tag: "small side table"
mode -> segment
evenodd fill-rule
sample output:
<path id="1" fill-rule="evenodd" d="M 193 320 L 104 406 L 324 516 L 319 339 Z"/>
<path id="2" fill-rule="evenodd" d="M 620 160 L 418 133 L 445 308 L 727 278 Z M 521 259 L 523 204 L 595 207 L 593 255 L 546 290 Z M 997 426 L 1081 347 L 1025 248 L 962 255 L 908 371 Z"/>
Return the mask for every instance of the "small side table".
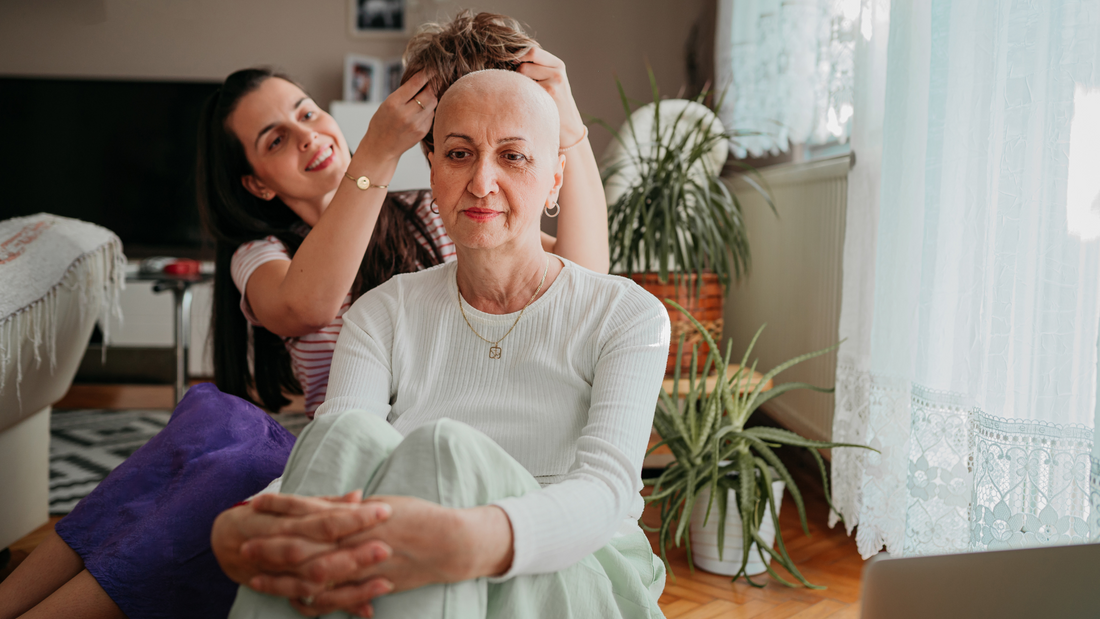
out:
<path id="1" fill-rule="evenodd" d="M 152 292 L 159 293 L 169 290 L 173 293 L 174 303 L 174 321 L 175 373 L 174 394 L 176 404 L 180 401 L 187 390 L 188 378 L 188 352 L 190 339 L 191 305 L 192 295 L 191 286 L 213 280 L 213 274 L 175 275 L 159 273 L 139 273 L 126 276 L 128 281 L 153 281 Z"/>
<path id="2" fill-rule="evenodd" d="M 686 373 L 682 372 L 679 383 L 679 393 L 681 398 L 686 397 L 689 387 L 690 380 Z M 763 375 L 753 370 L 752 375 L 745 390 L 753 390 L 764 379 Z M 717 383 L 718 377 L 716 372 L 706 379 L 705 393 L 709 393 L 714 390 Z M 675 381 L 671 376 L 663 380 L 663 389 L 671 395 Z M 727 368 L 727 379 L 732 378 L 740 368 L 739 364 L 731 364 Z M 768 391 L 774 387 L 773 381 L 769 379 L 762 389 L 762 391 Z"/>

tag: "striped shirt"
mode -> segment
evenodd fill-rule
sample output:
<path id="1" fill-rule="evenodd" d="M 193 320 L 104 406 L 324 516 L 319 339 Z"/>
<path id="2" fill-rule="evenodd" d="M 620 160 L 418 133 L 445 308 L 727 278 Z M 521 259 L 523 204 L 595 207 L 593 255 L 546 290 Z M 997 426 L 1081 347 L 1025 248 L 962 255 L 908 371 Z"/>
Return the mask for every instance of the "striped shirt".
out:
<path id="1" fill-rule="evenodd" d="M 307 414 L 312 418 L 314 410 L 324 401 L 328 383 L 330 366 L 338 335 L 343 325 L 343 315 L 352 304 L 350 291 L 345 297 L 333 321 L 318 331 L 296 338 L 283 338 L 290 354 L 292 369 L 303 389 Z M 286 248 L 274 235 L 243 244 L 235 251 L 231 261 L 231 276 L 241 295 L 240 308 L 250 325 L 262 326 L 252 311 L 245 294 L 248 279 L 259 266 L 272 260 L 292 260 Z M 427 231 L 447 262 L 455 259 L 455 247 L 446 232 L 439 215 L 431 211 L 431 194 L 427 193 L 416 209 L 416 214 L 423 222 Z M 424 246 L 430 248 L 426 239 L 410 225 L 415 238 Z M 400 199 L 402 194 L 394 194 Z"/>

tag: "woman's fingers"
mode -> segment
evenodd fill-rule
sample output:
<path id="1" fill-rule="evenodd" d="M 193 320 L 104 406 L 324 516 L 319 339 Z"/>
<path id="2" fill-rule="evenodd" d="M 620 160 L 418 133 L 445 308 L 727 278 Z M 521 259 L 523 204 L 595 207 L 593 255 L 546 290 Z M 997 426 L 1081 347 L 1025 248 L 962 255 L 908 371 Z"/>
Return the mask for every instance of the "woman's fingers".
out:
<path id="1" fill-rule="evenodd" d="M 370 603 L 373 599 L 390 593 L 394 590 L 394 586 L 388 579 L 377 577 L 364 582 L 339 586 L 313 596 L 311 608 L 318 609 L 323 614 L 337 610 L 346 610 L 359 614 L 357 610 Z"/>
<path id="2" fill-rule="evenodd" d="M 390 95 L 395 97 L 397 102 L 417 107 L 421 111 L 433 113 L 438 100 L 429 83 L 429 74 L 425 71 L 419 71 Z"/>
<path id="3" fill-rule="evenodd" d="M 399 95 L 401 102 L 409 102 L 426 87 L 430 79 L 430 75 L 423 70 L 416 73 L 407 81 L 396 89 L 393 94 Z"/>
<path id="4" fill-rule="evenodd" d="M 537 46 L 518 59 L 520 63 L 528 63 L 533 65 L 564 70 L 565 66 L 564 62 L 549 52 Z"/>
<path id="5" fill-rule="evenodd" d="M 330 542 L 374 526 L 388 518 L 392 510 L 388 504 L 376 501 L 352 502 L 353 495 L 346 495 L 337 502 L 324 499 L 291 495 L 270 494 L 255 498 L 252 508 L 256 511 L 266 515 L 280 517 L 275 521 L 273 535 L 300 536 L 317 541 Z"/>
<path id="6" fill-rule="evenodd" d="M 571 92 L 564 62 L 555 56 L 544 50 L 536 47 L 520 58 L 522 63 L 516 71 L 534 80 L 551 96 L 558 108 L 561 124 L 560 140 L 563 148 L 575 143 L 583 137 L 584 124 Z"/>
<path id="7" fill-rule="evenodd" d="M 281 524 L 281 534 L 300 537 L 319 542 L 335 542 L 350 535 L 368 530 L 387 520 L 392 511 L 389 505 L 379 502 L 371 501 L 357 506 L 337 506 L 327 511 L 297 518 L 284 520 Z"/>
<path id="8" fill-rule="evenodd" d="M 389 545 L 379 540 L 371 540 L 355 546 L 343 548 L 337 551 L 318 555 L 303 564 L 300 573 L 313 582 L 332 582 L 338 584 L 361 581 L 374 575 L 378 565 L 392 556 L 392 550 Z"/>
<path id="9" fill-rule="evenodd" d="M 278 575 L 262 574 L 254 577 L 248 582 L 248 586 L 256 591 L 270 595 L 294 599 L 314 597 L 324 592 L 326 588 L 324 584 L 313 583 L 292 575 Z"/>
<path id="10" fill-rule="evenodd" d="M 334 502 L 357 503 L 362 502 L 363 493 L 363 489 L 357 489 L 339 497 L 325 497 Z"/>
<path id="11" fill-rule="evenodd" d="M 252 509 L 275 516 L 307 516 L 329 510 L 335 507 L 343 507 L 354 502 L 360 502 L 360 500 L 352 501 L 348 498 L 358 495 L 361 500 L 363 496 L 363 490 L 354 490 L 353 493 L 349 493 L 340 497 L 306 497 L 298 495 L 266 494 L 252 499 Z"/>
<path id="12" fill-rule="evenodd" d="M 304 567 L 307 562 L 328 552 L 334 551 L 336 546 L 293 537 L 269 537 L 250 540 L 241 546 L 241 556 L 250 561 L 261 571 L 268 573 L 296 573 L 304 577 Z"/>
<path id="13" fill-rule="evenodd" d="M 426 112 L 430 118 L 435 116 L 433 115 L 438 103 L 438 99 L 430 92 L 430 89 L 426 89 L 411 100 L 408 105 L 418 108 L 413 112 Z"/>
<path id="14" fill-rule="evenodd" d="M 371 119 L 367 132 L 360 143 L 360 148 L 366 148 L 367 152 L 377 152 L 384 153 L 391 157 L 398 157 L 422 139 L 430 129 L 438 99 L 421 71 L 388 96 Z"/>

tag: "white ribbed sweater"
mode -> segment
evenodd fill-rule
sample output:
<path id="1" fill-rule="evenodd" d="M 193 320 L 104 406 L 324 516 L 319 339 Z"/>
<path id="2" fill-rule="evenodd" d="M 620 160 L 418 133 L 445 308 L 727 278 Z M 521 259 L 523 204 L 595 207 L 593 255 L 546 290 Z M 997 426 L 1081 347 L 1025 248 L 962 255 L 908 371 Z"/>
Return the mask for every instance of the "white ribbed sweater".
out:
<path id="1" fill-rule="evenodd" d="M 402 435 L 442 417 L 464 422 L 491 437 L 544 486 L 539 492 L 495 502 L 508 514 L 513 528 L 514 560 L 506 578 L 516 575 L 546 573 L 566 568 L 607 543 L 623 523 L 637 521 L 643 508 L 640 473 L 669 346 L 669 321 L 660 301 L 626 278 L 597 274 L 563 259 L 564 268 L 544 295 L 530 306 L 503 343 L 501 359 L 489 359 L 489 345 L 473 334 L 459 311 L 455 262 L 397 277 L 363 295 L 345 315 L 332 363 L 327 396 L 317 415 L 349 409 L 388 410 L 388 420 Z M 493 315 L 478 311 L 462 301 L 467 317 L 483 336 L 495 341 L 511 326 L 517 314 Z"/>

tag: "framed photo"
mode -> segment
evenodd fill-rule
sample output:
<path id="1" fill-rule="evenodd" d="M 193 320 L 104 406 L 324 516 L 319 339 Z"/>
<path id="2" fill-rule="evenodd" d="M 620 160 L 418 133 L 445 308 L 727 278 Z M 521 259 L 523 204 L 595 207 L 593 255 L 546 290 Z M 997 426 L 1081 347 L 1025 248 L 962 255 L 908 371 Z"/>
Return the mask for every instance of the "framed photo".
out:
<path id="1" fill-rule="evenodd" d="M 409 33 L 407 6 L 406 0 L 348 0 L 350 33 L 354 36 L 394 35 L 405 36 Z"/>
<path id="2" fill-rule="evenodd" d="M 385 72 L 385 84 L 386 88 L 384 96 L 388 96 L 394 92 L 400 85 L 400 80 L 404 73 L 404 66 L 401 58 L 399 57 L 384 62 L 383 65 Z"/>
<path id="3" fill-rule="evenodd" d="M 373 57 L 360 55 L 347 55 L 345 59 L 344 74 L 344 101 L 380 103 L 388 93 L 386 91 L 388 87 L 384 64 L 378 59 Z"/>

